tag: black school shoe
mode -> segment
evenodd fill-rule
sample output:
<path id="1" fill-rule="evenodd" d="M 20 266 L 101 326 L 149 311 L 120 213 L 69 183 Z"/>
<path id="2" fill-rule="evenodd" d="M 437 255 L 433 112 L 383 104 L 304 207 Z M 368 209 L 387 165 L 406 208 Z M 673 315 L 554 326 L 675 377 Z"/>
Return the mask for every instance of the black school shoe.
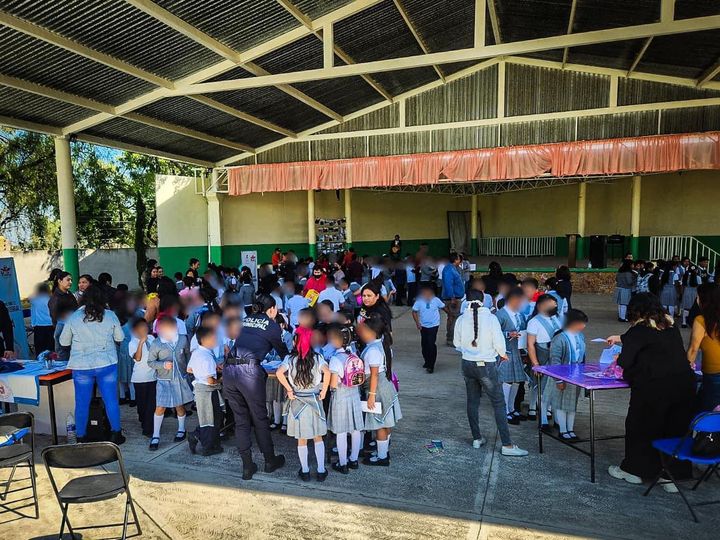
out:
<path id="1" fill-rule="evenodd" d="M 373 466 L 390 466 L 390 461 L 389 456 L 383 459 L 381 459 L 376 457 L 366 458 L 362 461 L 364 465 Z"/>
<path id="2" fill-rule="evenodd" d="M 251 480 L 253 476 L 258 470 L 257 465 L 253 462 L 243 466 L 243 470 L 242 479 L 245 480 Z"/>
<path id="3" fill-rule="evenodd" d="M 284 455 L 275 455 L 268 459 L 267 457 L 265 460 L 265 464 L 264 471 L 267 473 L 271 473 L 280 468 L 284 466 L 286 462 Z"/>
<path id="4" fill-rule="evenodd" d="M 134 408 L 132 407 L 136 407 L 136 401 L 134 400 L 129 400 L 128 403 L 129 407 Z"/>
<path id="5" fill-rule="evenodd" d="M 349 472 L 349 464 L 341 465 L 339 463 L 335 463 L 331 465 L 333 469 L 334 470 L 342 474 L 348 474 Z"/>
<path id="6" fill-rule="evenodd" d="M 152 451 L 157 451 L 159 447 L 159 438 L 156 438 L 152 437 L 149 446 L 149 450 Z"/>
<path id="7" fill-rule="evenodd" d="M 117 431 L 111 431 L 110 439 L 110 443 L 111 442 L 119 446 L 123 444 L 126 440 L 126 438 L 121 434 L 123 433 L 119 430 Z"/>
<path id="8" fill-rule="evenodd" d="M 328 471 L 326 470 L 323 472 L 317 472 L 316 475 L 316 480 L 319 482 L 324 482 L 326 479 L 328 475 Z"/>
<path id="9" fill-rule="evenodd" d="M 302 481 L 306 482 L 310 481 L 310 472 L 303 472 L 302 468 L 301 467 L 298 471 L 298 476 Z"/>
<path id="10" fill-rule="evenodd" d="M 511 425 L 519 425 L 520 423 L 520 418 L 512 415 L 509 415 L 509 417 L 507 417 L 507 423 Z"/>
<path id="11" fill-rule="evenodd" d="M 181 442 L 185 440 L 186 438 L 186 432 L 184 431 L 177 431 L 175 436 L 174 438 L 174 442 Z"/>
<path id="12" fill-rule="evenodd" d="M 349 460 L 347 464 L 347 468 L 355 470 L 359 469 L 359 463 L 356 459 L 355 461 Z"/>

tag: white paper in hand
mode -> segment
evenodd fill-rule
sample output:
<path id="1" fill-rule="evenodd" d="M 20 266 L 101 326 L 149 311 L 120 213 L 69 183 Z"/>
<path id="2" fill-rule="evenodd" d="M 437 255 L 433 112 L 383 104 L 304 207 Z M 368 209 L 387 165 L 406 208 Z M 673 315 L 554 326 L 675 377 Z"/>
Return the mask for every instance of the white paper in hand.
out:
<path id="1" fill-rule="evenodd" d="M 526 350 L 527 348 L 527 332 L 528 331 L 524 330 L 519 332 L 518 343 L 518 348 L 522 350 Z"/>
<path id="2" fill-rule="evenodd" d="M 366 401 L 361 401 L 361 408 L 362 412 L 364 412 L 376 414 L 382 414 L 382 404 L 379 402 L 375 402 L 375 407 L 371 411 L 368 407 L 368 402 Z"/>

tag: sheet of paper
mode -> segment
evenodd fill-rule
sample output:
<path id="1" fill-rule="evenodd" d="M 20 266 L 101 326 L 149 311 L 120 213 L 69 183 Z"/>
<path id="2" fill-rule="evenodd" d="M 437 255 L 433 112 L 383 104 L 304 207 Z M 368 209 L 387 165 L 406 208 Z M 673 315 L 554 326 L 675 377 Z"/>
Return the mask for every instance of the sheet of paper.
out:
<path id="1" fill-rule="evenodd" d="M 361 411 L 376 414 L 382 414 L 382 405 L 380 402 L 376 402 L 375 405 L 374 409 L 370 410 L 368 407 L 367 401 L 361 401 Z"/>
<path id="2" fill-rule="evenodd" d="M 596 343 L 606 343 L 607 341 L 607 339 L 605 338 L 594 338 L 596 339 L 592 339 L 591 342 Z"/>
<path id="3" fill-rule="evenodd" d="M 516 339 L 518 339 L 518 348 L 521 349 L 527 349 L 527 331 L 524 330 L 519 332 L 520 336 Z"/>
<path id="4" fill-rule="evenodd" d="M 622 348 L 618 345 L 614 345 L 607 348 L 602 351 L 599 361 L 599 365 L 608 365 L 612 363 L 617 355 L 621 352 Z"/>

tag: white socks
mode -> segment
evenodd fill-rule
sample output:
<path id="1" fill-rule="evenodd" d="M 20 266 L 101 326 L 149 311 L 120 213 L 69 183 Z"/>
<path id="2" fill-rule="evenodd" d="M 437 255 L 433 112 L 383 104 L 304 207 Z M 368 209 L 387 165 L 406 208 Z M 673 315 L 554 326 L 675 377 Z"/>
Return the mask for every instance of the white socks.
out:
<path id="1" fill-rule="evenodd" d="M 351 434 L 351 448 L 350 461 L 357 461 L 358 459 L 362 444 L 362 435 L 360 431 L 353 431 Z"/>
<path id="2" fill-rule="evenodd" d="M 514 402 L 517 395 L 519 389 L 519 385 L 514 383 L 503 383 L 503 391 L 506 403 L 506 414 L 510 415 L 514 410 Z"/>
<path id="3" fill-rule="evenodd" d="M 559 427 L 559 430 L 561 434 L 568 432 L 567 423 L 567 415 L 566 411 L 561 410 L 557 409 L 559 410 L 554 411 L 555 420 Z"/>
<path id="4" fill-rule="evenodd" d="M 687 318 L 689 314 L 689 311 L 687 310 L 682 310 L 682 325 L 687 326 Z"/>
<path id="5" fill-rule="evenodd" d="M 387 458 L 389 445 L 389 439 L 384 441 L 377 440 L 377 455 L 378 459 L 383 459 Z"/>
<path id="6" fill-rule="evenodd" d="M 301 464 L 302 472 L 306 473 L 309 472 L 308 455 L 308 450 L 307 445 L 302 446 L 298 445 L 297 449 L 299 458 Z"/>
<path id="7" fill-rule="evenodd" d="M 569 432 L 573 432 L 574 430 L 574 422 L 576 414 L 576 412 L 572 411 L 573 412 L 568 411 L 567 413 L 566 411 L 567 421 L 567 431 Z"/>
<path id="8" fill-rule="evenodd" d="M 272 403 L 273 415 L 274 422 L 275 424 L 279 424 L 281 423 L 282 417 L 281 403 L 277 401 L 273 401 Z"/>
<path id="9" fill-rule="evenodd" d="M 674 305 L 672 306 L 665 306 L 665 307 L 672 318 L 675 314 L 675 307 Z"/>
<path id="10" fill-rule="evenodd" d="M 324 441 L 321 440 L 320 442 L 314 442 L 314 449 L 316 457 L 317 463 L 317 473 L 323 473 L 326 471 L 325 466 L 325 448 Z"/>
<path id="11" fill-rule="evenodd" d="M 347 449 L 347 432 L 346 432 L 336 434 L 336 444 L 338 452 L 339 463 L 341 466 L 346 465 L 348 460 Z"/>
<path id="12" fill-rule="evenodd" d="M 627 305 L 618 305 L 618 310 L 619 318 L 624 320 L 626 317 L 627 309 Z"/>
<path id="13" fill-rule="evenodd" d="M 155 414 L 154 416 L 153 423 L 153 438 L 160 438 L 160 432 L 162 423 L 164 418 L 164 414 L 159 415 Z"/>
<path id="14" fill-rule="evenodd" d="M 178 431 L 181 432 L 185 432 L 185 425 L 186 415 L 180 416 L 178 414 L 177 418 L 178 422 Z"/>

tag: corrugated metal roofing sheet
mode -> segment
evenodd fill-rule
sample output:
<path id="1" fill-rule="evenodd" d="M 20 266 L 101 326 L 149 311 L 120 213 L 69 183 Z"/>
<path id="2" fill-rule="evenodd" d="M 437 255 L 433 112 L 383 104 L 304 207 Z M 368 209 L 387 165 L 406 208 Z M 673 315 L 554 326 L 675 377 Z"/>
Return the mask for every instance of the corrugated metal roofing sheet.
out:
<path id="1" fill-rule="evenodd" d="M 238 151 L 196 139 L 180 135 L 122 118 L 115 118 L 105 123 L 88 129 L 85 133 L 118 141 L 205 160 L 218 161 L 237 154 Z"/>
<path id="2" fill-rule="evenodd" d="M 352 2 L 354 0 L 293 0 L 293 3 L 300 11 L 311 19 L 316 19 L 326 14 Z"/>
<path id="3" fill-rule="evenodd" d="M 217 110 L 204 104 L 186 97 L 173 97 L 164 99 L 138 109 L 138 113 L 186 127 L 235 142 L 247 144 L 253 147 L 260 146 L 279 139 L 282 135 Z"/>
<path id="4" fill-rule="evenodd" d="M 182 77 L 221 60 L 217 54 L 170 28 L 160 21 L 138 10 L 123 0 L 57 0 L 49 1 L 3 0 L 2 9 L 16 16 L 47 28 L 87 46 L 115 57 L 163 77 L 174 79 Z"/>
<path id="5" fill-rule="evenodd" d="M 239 51 L 243 51 L 299 26 L 301 24 L 275 0 L 203 0 L 199 1 L 177 0 L 154 0 L 157 4 L 230 47 Z"/>
<path id="6" fill-rule="evenodd" d="M 637 69 L 641 71 L 694 78 L 699 77 L 707 68 L 715 63 L 720 56 L 720 29 L 710 31 L 696 32 L 672 36 L 659 36 L 654 38 Z"/>
<path id="7" fill-rule="evenodd" d="M 13 118 L 60 127 L 76 122 L 95 114 L 93 111 L 70 104 L 65 103 L 27 92 L 3 86 L 0 86 L 0 115 L 8 116 Z"/>
<path id="8" fill-rule="evenodd" d="M 683 19 L 703 16 L 718 15 L 720 14 L 720 3 L 716 0 L 675 0 L 675 19 Z"/>
<path id="9" fill-rule="evenodd" d="M 0 72 L 12 76 L 113 105 L 121 103 L 153 89 L 154 85 L 26 35 L 0 25 Z"/>

